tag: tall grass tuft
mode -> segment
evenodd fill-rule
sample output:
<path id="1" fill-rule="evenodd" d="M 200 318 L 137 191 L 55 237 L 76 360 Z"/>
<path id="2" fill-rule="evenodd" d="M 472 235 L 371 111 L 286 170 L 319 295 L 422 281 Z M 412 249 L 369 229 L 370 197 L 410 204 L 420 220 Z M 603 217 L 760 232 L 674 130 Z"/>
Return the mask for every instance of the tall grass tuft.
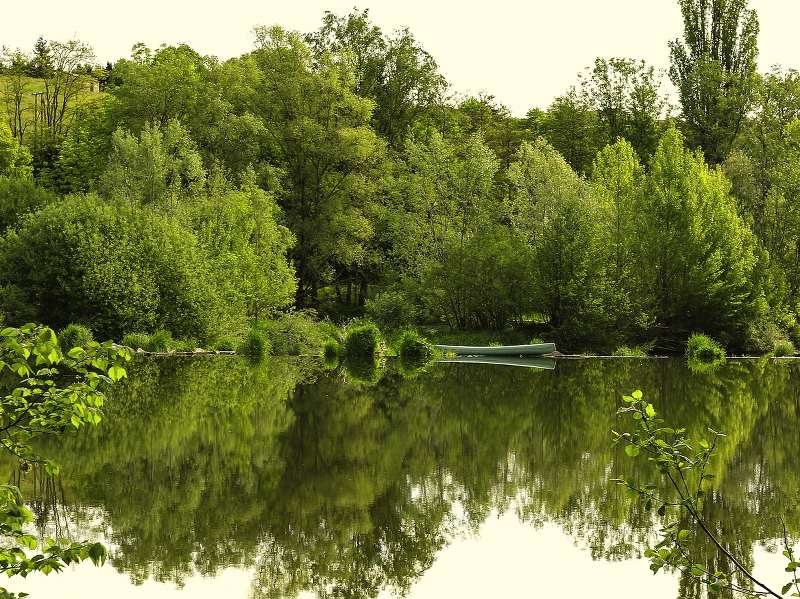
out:
<path id="1" fill-rule="evenodd" d="M 354 357 L 373 357 L 382 353 L 383 342 L 380 330 L 374 323 L 368 321 L 351 326 L 347 331 L 344 346 L 344 351 L 347 356 Z"/>
<path id="2" fill-rule="evenodd" d="M 268 355 L 271 349 L 269 340 L 264 333 L 256 329 L 251 329 L 238 348 L 238 353 L 257 360 L 262 359 Z"/>
<path id="3" fill-rule="evenodd" d="M 435 353 L 434 347 L 422 336 L 417 332 L 413 330 L 405 330 L 400 337 L 397 346 L 399 357 L 405 360 L 422 361 L 427 361 L 434 357 Z"/>

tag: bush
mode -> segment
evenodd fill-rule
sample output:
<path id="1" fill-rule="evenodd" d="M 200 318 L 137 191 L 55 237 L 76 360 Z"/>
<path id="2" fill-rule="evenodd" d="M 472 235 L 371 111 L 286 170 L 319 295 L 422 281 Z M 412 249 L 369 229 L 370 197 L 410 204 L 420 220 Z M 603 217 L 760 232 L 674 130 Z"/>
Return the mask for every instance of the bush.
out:
<path id="1" fill-rule="evenodd" d="M 763 317 L 756 320 L 748 326 L 746 334 L 745 347 L 747 351 L 763 354 L 774 350 L 775 346 L 785 338 L 785 334 L 777 324 L 771 319 Z"/>
<path id="2" fill-rule="evenodd" d="M 144 349 L 150 344 L 150 335 L 143 333 L 128 333 L 121 339 L 121 344 L 135 350 L 140 349 Z"/>
<path id="3" fill-rule="evenodd" d="M 325 359 L 328 360 L 338 359 L 341 352 L 341 346 L 337 340 L 330 338 L 323 343 L 323 349 L 322 354 Z"/>
<path id="4" fill-rule="evenodd" d="M 263 358 L 270 353 L 270 343 L 268 338 L 262 331 L 255 329 L 251 329 L 245 339 L 240 345 L 237 352 L 251 358 L 259 359 Z"/>
<path id="5" fill-rule="evenodd" d="M 726 360 L 726 355 L 724 348 L 717 342 L 713 339 L 703 334 L 696 333 L 691 335 L 687 343 L 687 356 L 689 360 L 697 361 L 707 363 L 712 363 Z"/>
<path id="6" fill-rule="evenodd" d="M 87 327 L 79 324 L 71 323 L 57 334 L 62 351 L 66 352 L 75 347 L 84 347 L 90 342 L 94 340 L 91 330 Z"/>
<path id="7" fill-rule="evenodd" d="M 310 310 L 301 310 L 285 314 L 274 320 L 263 323 L 258 326 L 267 336 L 274 355 L 299 355 L 308 354 L 319 355 L 327 336 L 323 330 L 323 326 L 316 318 L 316 314 Z"/>
<path id="8" fill-rule="evenodd" d="M 368 321 L 363 323 L 354 325 L 349 328 L 346 335 L 344 349 L 346 355 L 353 357 L 368 357 L 375 356 L 381 353 L 382 349 L 382 339 L 380 331 L 374 323 Z"/>
<path id="9" fill-rule="evenodd" d="M 433 357 L 435 352 L 434 348 L 427 340 L 414 330 L 407 330 L 402 333 L 397 346 L 398 350 L 398 355 L 403 359 L 417 361 L 428 361 Z"/>
<path id="10" fill-rule="evenodd" d="M 773 353 L 776 357 L 783 357 L 795 355 L 796 351 L 792 342 L 788 340 L 782 340 L 776 342 L 774 346 Z"/>

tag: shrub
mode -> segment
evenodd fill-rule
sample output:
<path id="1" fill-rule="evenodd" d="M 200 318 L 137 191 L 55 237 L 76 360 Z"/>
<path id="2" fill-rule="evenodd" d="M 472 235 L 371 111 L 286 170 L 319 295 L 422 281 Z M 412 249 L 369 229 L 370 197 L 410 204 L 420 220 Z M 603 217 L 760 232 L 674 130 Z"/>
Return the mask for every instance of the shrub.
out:
<path id="1" fill-rule="evenodd" d="M 325 359 L 328 360 L 338 359 L 338 357 L 341 352 L 341 346 L 338 341 L 332 338 L 328 338 L 323 345 L 323 350 L 322 354 Z"/>
<path id="2" fill-rule="evenodd" d="M 274 355 L 297 355 L 308 354 L 319 355 L 325 341 L 326 335 L 320 323 L 316 318 L 316 314 L 311 310 L 301 310 L 285 314 L 274 320 L 263 323 L 259 326 L 267 336 Z"/>
<path id="3" fill-rule="evenodd" d="M 691 360 L 707 363 L 712 363 L 726 360 L 726 355 L 724 348 L 717 342 L 713 339 L 703 334 L 697 333 L 691 335 L 687 343 L 687 358 Z"/>
<path id="4" fill-rule="evenodd" d="M 353 357 L 366 357 L 375 356 L 381 353 L 382 347 L 382 339 L 380 331 L 374 323 L 368 321 L 351 326 L 348 330 L 346 335 L 344 349 L 346 355 Z"/>
<path id="5" fill-rule="evenodd" d="M 763 354 L 774 350 L 776 344 L 785 339 L 785 334 L 777 324 L 772 319 L 761 317 L 749 325 L 746 332 L 745 347 L 748 351 Z"/>
<path id="6" fill-rule="evenodd" d="M 415 322 L 419 316 L 413 300 L 404 292 L 396 290 L 389 290 L 378 294 L 365 302 L 365 313 L 375 321 L 385 327 L 395 328 Z"/>
<path id="7" fill-rule="evenodd" d="M 403 359 L 417 361 L 429 361 L 434 355 L 435 349 L 427 340 L 414 330 L 406 330 L 401 335 L 398 344 L 398 355 Z"/>
<path id="8" fill-rule="evenodd" d="M 150 344 L 150 336 L 145 333 L 128 333 L 121 339 L 121 344 L 135 350 L 140 349 L 144 349 Z"/>
<path id="9" fill-rule="evenodd" d="M 91 330 L 87 327 L 79 324 L 71 323 L 57 334 L 62 351 L 66 352 L 75 347 L 84 347 L 90 342 L 94 340 Z"/>
<path id="10" fill-rule="evenodd" d="M 251 329 L 245 339 L 240 345 L 238 349 L 238 353 L 256 359 L 260 359 L 268 355 L 271 349 L 269 340 L 263 332 L 257 329 Z"/>
<path id="11" fill-rule="evenodd" d="M 795 348 L 792 342 L 788 340 L 780 340 L 775 343 L 774 347 L 773 352 L 776 357 L 782 357 L 794 355 L 796 352 Z"/>

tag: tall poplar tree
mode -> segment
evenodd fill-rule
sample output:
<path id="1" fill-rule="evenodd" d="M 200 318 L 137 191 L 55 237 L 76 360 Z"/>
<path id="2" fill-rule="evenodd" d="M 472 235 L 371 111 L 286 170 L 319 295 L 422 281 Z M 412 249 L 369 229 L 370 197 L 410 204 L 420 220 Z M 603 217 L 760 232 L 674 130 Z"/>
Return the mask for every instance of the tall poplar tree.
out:
<path id="1" fill-rule="evenodd" d="M 756 66 L 759 22 L 755 11 L 748 8 L 748 0 L 679 0 L 684 22 L 683 40 L 676 39 L 670 43 L 670 77 L 678 90 L 689 143 L 701 147 L 710 164 L 718 164 L 724 160 L 741 129 L 747 112 L 755 99 L 757 79 Z"/>

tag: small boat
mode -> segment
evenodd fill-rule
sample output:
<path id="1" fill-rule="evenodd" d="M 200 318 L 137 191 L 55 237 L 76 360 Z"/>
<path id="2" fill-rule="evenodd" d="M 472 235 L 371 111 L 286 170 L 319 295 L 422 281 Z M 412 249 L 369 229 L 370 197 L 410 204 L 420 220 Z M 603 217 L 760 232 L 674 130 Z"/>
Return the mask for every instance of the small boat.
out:
<path id="1" fill-rule="evenodd" d="M 538 356 L 551 354 L 555 353 L 556 348 L 554 343 L 542 343 L 540 344 L 501 346 L 462 346 L 436 345 L 433 347 L 446 354 L 454 354 L 460 356 L 529 356 L 534 355 Z"/>
<path id="2" fill-rule="evenodd" d="M 505 366 L 529 368 L 547 370 L 554 370 L 556 366 L 556 359 L 545 357 L 533 357 L 503 356 L 460 356 L 451 358 L 443 358 L 436 361 L 439 363 L 475 364 Z"/>

